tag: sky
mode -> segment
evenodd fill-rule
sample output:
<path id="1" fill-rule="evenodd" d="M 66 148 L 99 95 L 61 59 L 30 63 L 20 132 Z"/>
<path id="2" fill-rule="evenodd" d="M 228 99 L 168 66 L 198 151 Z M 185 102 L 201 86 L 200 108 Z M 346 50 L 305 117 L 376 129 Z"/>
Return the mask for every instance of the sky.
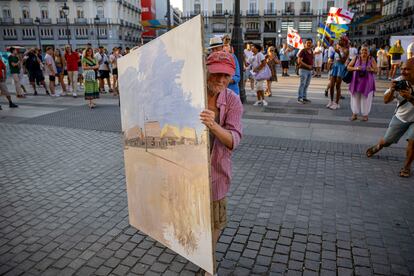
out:
<path id="1" fill-rule="evenodd" d="M 183 10 L 183 6 L 182 8 L 183 1 L 181 0 L 170 0 L 170 4 L 174 7 L 179 8 L 182 12 Z"/>

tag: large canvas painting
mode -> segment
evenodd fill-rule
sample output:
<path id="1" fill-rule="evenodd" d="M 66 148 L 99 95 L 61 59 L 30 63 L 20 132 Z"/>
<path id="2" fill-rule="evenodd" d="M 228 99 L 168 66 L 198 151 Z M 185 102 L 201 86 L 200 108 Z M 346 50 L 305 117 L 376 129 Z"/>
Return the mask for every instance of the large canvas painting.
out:
<path id="1" fill-rule="evenodd" d="M 204 66 L 203 55 L 202 18 L 198 16 L 134 51 L 119 60 L 118 64 L 121 101 L 122 128 L 124 135 L 124 150 L 129 214 L 130 224 L 142 231 L 210 273 L 214 273 L 214 255 L 212 243 L 211 194 L 209 176 L 209 148 L 207 138 L 207 131 L 200 121 L 199 114 L 206 107 Z"/>

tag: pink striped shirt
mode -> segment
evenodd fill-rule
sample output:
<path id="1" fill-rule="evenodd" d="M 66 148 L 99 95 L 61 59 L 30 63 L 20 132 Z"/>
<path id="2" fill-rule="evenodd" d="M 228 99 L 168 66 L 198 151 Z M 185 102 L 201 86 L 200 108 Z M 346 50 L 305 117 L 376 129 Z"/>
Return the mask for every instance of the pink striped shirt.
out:
<path id="1" fill-rule="evenodd" d="M 215 201 L 224 198 L 229 190 L 230 186 L 232 170 L 232 165 L 231 160 L 232 150 L 229 149 L 216 138 L 214 140 L 213 149 L 211 155 L 211 165 L 212 187 L 213 200 Z M 223 128 L 230 131 L 233 139 L 233 150 L 239 145 L 242 135 L 242 129 L 241 120 L 243 109 L 240 99 L 232 90 L 228 89 L 220 93 L 217 99 L 217 107 L 220 110 L 219 123 Z"/>

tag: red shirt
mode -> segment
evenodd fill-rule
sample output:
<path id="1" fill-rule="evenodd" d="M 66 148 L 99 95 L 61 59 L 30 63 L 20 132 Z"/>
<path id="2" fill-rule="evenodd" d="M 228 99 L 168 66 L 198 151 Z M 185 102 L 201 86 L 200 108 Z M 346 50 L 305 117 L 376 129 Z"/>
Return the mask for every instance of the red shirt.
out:
<path id="1" fill-rule="evenodd" d="M 224 144 L 219 141 L 219 139 L 215 138 L 211 155 L 211 168 L 212 186 L 213 200 L 215 201 L 224 198 L 229 190 L 232 170 L 231 158 L 232 150 L 228 149 Z M 233 151 L 239 144 L 241 139 L 242 133 L 241 116 L 242 118 L 243 108 L 240 99 L 232 90 L 228 89 L 220 93 L 217 99 L 217 106 L 220 111 L 220 116 L 219 124 L 225 129 L 231 132 L 233 139 Z"/>
<path id="2" fill-rule="evenodd" d="M 80 58 L 79 54 L 76 52 L 72 52 L 71 54 L 65 53 L 65 57 L 66 61 L 67 71 L 78 71 L 78 62 Z"/>
<path id="3" fill-rule="evenodd" d="M 4 76 L 3 75 L 3 69 L 5 72 L 7 68 L 6 67 L 1 57 L 0 58 L 0 78 L 1 80 Z"/>

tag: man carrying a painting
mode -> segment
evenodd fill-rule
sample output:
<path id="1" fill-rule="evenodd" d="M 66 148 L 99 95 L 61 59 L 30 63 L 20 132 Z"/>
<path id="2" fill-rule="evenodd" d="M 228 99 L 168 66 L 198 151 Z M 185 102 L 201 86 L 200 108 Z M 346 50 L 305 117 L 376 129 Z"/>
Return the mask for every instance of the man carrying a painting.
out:
<path id="1" fill-rule="evenodd" d="M 231 155 L 233 150 L 237 147 L 240 142 L 242 134 L 241 118 L 243 111 L 242 105 L 237 95 L 231 90 L 227 88 L 232 76 L 234 75 L 236 67 L 232 55 L 223 51 L 218 51 L 210 54 L 207 59 L 207 87 L 208 109 L 201 112 L 200 117 L 203 124 L 209 129 L 210 137 L 211 171 L 212 180 L 213 214 L 213 243 L 215 248 L 221 231 L 225 228 L 227 222 L 226 207 L 227 203 L 226 199 L 226 195 L 230 188 L 231 174 Z M 205 275 L 211 275 L 207 271 Z"/>

